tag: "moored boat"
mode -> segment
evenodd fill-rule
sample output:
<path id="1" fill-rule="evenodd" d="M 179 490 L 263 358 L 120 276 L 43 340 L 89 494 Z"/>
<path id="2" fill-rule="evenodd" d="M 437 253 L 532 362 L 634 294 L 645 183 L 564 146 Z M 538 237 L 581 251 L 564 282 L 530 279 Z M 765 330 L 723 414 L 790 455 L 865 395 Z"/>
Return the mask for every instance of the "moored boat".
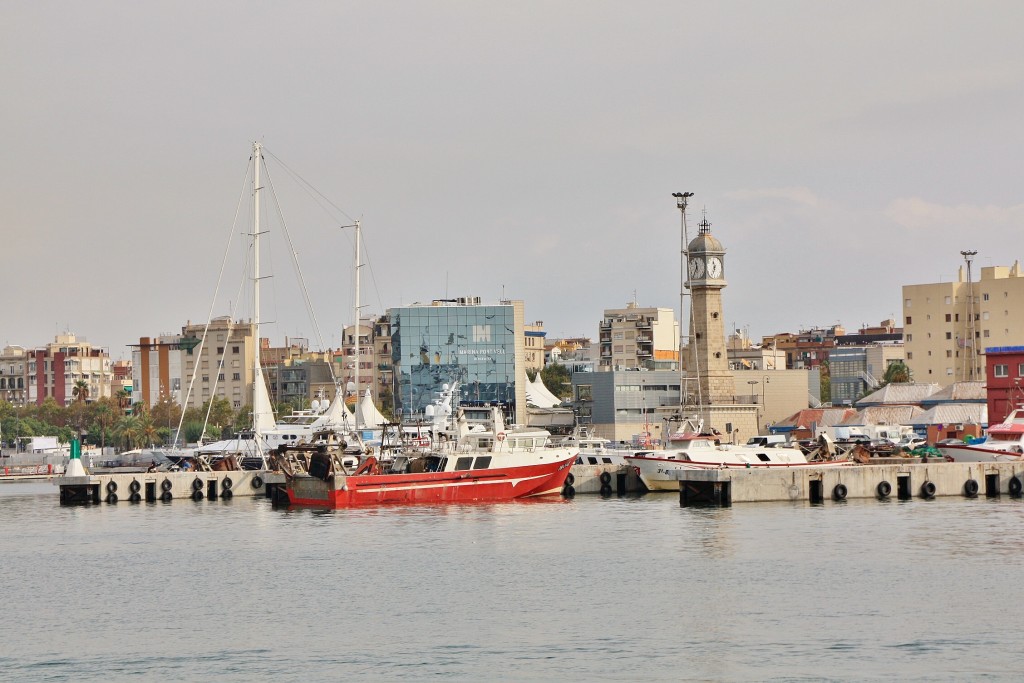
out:
<path id="1" fill-rule="evenodd" d="M 626 456 L 626 460 L 634 467 L 645 486 L 652 491 L 679 491 L 679 482 L 674 472 L 691 469 L 726 469 L 731 468 L 754 469 L 818 468 L 852 465 L 851 460 L 808 460 L 801 450 L 774 444 L 770 446 L 759 446 L 724 444 L 720 442 L 718 435 L 692 432 L 674 434 L 671 439 L 672 447 L 665 450 L 646 451 Z"/>
<path id="2" fill-rule="evenodd" d="M 423 454 L 399 455 L 390 460 L 381 460 L 349 442 L 285 445 L 275 453 L 275 463 L 284 471 L 289 504 L 335 508 L 388 503 L 419 503 L 497 501 L 560 494 L 579 448 L 552 446 L 547 430 L 516 427 L 505 429 L 499 408 L 494 407 L 492 429 L 471 431 L 464 417 L 459 416 L 459 438 L 442 448 Z"/>
<path id="3" fill-rule="evenodd" d="M 943 455 L 957 462 L 979 462 L 1012 461 L 1020 460 L 1024 454 L 1024 409 L 1014 409 L 1003 422 L 989 427 L 983 440 L 976 443 L 943 444 L 936 446 Z"/>

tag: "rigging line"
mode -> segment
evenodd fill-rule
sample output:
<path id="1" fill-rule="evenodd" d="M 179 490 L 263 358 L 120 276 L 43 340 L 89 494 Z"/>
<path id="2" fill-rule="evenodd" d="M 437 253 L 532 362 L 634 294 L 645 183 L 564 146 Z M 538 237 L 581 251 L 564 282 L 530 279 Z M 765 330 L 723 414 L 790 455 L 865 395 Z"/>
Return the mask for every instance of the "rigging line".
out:
<path id="1" fill-rule="evenodd" d="M 198 355 L 201 356 L 204 347 L 207 334 L 212 319 L 224 273 L 228 256 L 232 242 L 246 187 L 249 181 L 249 169 L 253 161 L 252 155 L 250 155 L 243 178 L 242 187 L 236 205 L 235 214 L 230 229 L 222 260 L 220 271 L 212 300 L 202 338 L 198 347 Z M 195 382 L 196 373 L 194 369 L 187 391 L 181 415 L 179 419 L 178 429 L 172 447 L 176 447 L 183 423 L 185 411 L 185 406 L 189 402 Z"/>
<path id="2" fill-rule="evenodd" d="M 203 434 L 205 435 L 206 430 L 219 383 L 219 379 L 228 347 L 235 325 L 235 315 L 240 302 L 242 290 L 252 266 L 253 254 L 253 244 L 250 243 L 245 264 L 233 304 L 229 311 L 228 331 L 226 336 L 225 343 L 222 349 L 214 381 L 211 390 L 211 394 L 203 424 Z M 260 345 L 258 340 L 256 340 L 254 353 L 259 353 Z M 254 378 L 254 382 L 261 378 Z"/>
<path id="3" fill-rule="evenodd" d="M 377 298 L 379 308 L 382 313 L 386 312 L 382 300 L 380 292 L 375 276 L 368 250 L 366 237 L 364 232 L 362 240 L 361 239 L 363 251 L 366 255 L 366 261 L 362 264 L 367 266 L 369 270 L 371 279 Z"/>
<path id="4" fill-rule="evenodd" d="M 267 171 L 267 183 L 271 191 L 288 247 L 289 252 L 303 296 L 303 300 L 320 345 L 321 350 L 326 349 L 322 332 L 314 311 L 308 291 L 298 260 L 298 255 L 285 219 L 280 209 L 280 204 L 276 191 L 276 187 Z M 333 383 L 337 386 L 337 378 L 335 374 L 333 363 L 328 364 Z"/>
<path id="5" fill-rule="evenodd" d="M 348 222 L 353 222 L 356 220 L 343 209 L 335 204 L 314 186 L 303 178 L 303 177 L 291 168 L 272 152 L 264 148 L 265 155 L 269 155 L 287 171 L 299 184 L 305 188 L 308 193 L 316 195 L 344 216 Z"/>

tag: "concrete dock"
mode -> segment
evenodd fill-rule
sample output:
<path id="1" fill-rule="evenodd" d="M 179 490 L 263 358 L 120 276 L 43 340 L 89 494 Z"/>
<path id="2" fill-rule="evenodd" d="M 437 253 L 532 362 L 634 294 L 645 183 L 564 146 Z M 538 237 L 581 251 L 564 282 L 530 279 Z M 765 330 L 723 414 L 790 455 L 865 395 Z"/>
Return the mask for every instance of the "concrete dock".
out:
<path id="1" fill-rule="evenodd" d="M 838 503 L 850 499 L 868 499 L 926 500 L 938 497 L 1021 496 L 1024 489 L 1024 464 L 1004 462 L 980 463 L 959 463 L 938 462 L 923 464 L 876 464 L 845 467 L 803 468 L 681 470 L 675 473 L 680 485 L 680 505 L 684 507 L 696 505 L 729 506 L 735 503 L 786 501 L 804 501 L 810 503 Z"/>
<path id="2" fill-rule="evenodd" d="M 635 471 L 630 465 L 600 464 L 577 464 L 572 466 L 563 491 L 567 498 L 579 493 L 583 494 L 620 495 L 639 492 L 646 490 Z"/>
<path id="3" fill-rule="evenodd" d="M 78 476 L 55 477 L 52 481 L 60 488 L 60 504 L 138 502 L 172 501 L 176 499 L 193 501 L 227 499 L 237 496 L 261 496 L 272 497 L 275 490 L 284 485 L 285 478 L 282 473 L 262 471 L 243 470 L 239 471 L 197 472 L 147 472 L 107 473 Z"/>

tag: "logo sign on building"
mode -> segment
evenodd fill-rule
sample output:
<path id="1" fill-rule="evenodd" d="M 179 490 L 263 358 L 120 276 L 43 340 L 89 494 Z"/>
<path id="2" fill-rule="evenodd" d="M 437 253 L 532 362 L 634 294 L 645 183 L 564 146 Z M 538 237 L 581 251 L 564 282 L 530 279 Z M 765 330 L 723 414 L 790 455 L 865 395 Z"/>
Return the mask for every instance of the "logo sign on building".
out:
<path id="1" fill-rule="evenodd" d="M 472 339 L 474 343 L 490 343 L 492 340 L 491 325 L 472 325 Z"/>

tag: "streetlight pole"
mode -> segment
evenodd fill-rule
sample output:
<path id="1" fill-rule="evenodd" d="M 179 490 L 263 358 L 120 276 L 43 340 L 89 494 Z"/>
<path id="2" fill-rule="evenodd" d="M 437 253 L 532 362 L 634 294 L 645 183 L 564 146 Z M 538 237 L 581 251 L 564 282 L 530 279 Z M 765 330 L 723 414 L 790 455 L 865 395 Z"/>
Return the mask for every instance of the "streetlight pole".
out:
<path id="1" fill-rule="evenodd" d="M 686 293 L 690 286 L 687 258 L 688 239 L 686 217 L 686 211 L 689 198 L 693 196 L 694 192 L 675 192 L 671 195 L 676 199 L 678 208 L 681 214 L 681 232 L 680 275 L 681 284 L 680 291 L 680 312 L 679 323 L 680 327 L 678 360 L 680 383 L 680 410 L 682 410 L 686 402 L 686 387 L 683 358 L 684 323 L 686 327 L 685 333 L 688 339 L 692 329 L 692 321 L 687 320 L 685 304 Z M 692 369 L 697 375 L 698 407 L 703 403 L 700 394 L 699 368 Z M 695 365 L 697 356 L 694 352 Z"/>
<path id="2" fill-rule="evenodd" d="M 757 406 L 756 395 L 756 386 L 760 382 L 757 380 L 748 380 L 747 383 L 751 388 L 751 403 L 755 404 L 755 409 L 757 425 L 755 435 L 760 432 L 760 409 L 756 407 Z"/>

